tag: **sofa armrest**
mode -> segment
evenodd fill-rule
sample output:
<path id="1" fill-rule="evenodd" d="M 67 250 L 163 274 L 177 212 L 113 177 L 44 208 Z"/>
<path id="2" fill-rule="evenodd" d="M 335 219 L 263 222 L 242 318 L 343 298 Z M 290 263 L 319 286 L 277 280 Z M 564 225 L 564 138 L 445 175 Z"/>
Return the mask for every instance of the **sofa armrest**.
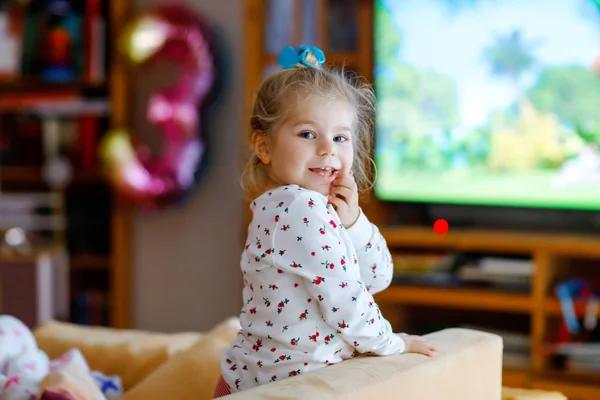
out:
<path id="1" fill-rule="evenodd" d="M 289 398 L 292 392 L 295 399 L 391 399 L 414 400 L 501 400 L 502 364 L 502 354 L 503 346 L 501 337 L 493 334 L 467 329 L 452 328 L 425 335 L 437 347 L 439 355 L 431 358 L 416 354 L 407 354 L 385 357 L 360 357 L 307 374 L 258 387 L 226 397 L 232 400 L 242 399 L 249 400 Z"/>

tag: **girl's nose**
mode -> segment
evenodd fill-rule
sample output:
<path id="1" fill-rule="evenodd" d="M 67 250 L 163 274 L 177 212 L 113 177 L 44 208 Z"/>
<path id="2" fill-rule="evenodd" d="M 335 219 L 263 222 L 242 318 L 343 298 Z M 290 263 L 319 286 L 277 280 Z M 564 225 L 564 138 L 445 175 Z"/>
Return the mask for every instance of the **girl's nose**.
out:
<path id="1" fill-rule="evenodd" d="M 319 157 L 320 156 L 335 155 L 335 147 L 333 141 L 332 141 L 328 139 L 322 139 L 319 141 L 318 150 L 317 148 Z"/>

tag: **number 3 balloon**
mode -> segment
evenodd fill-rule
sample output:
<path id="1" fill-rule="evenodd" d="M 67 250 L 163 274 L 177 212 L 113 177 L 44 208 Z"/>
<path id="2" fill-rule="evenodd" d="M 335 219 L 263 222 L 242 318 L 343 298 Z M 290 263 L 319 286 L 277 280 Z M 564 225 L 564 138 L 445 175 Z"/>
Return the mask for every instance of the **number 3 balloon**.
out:
<path id="1" fill-rule="evenodd" d="M 134 65 L 141 67 L 159 61 L 167 61 L 179 66 L 178 76 L 174 85 L 151 95 L 147 105 L 147 118 L 162 134 L 163 147 L 160 153 L 152 157 L 143 157 L 149 151 L 144 147 L 134 149 L 131 143 L 131 135 L 125 128 L 107 132 L 101 147 L 101 155 L 111 183 L 126 199 L 143 208 L 159 209 L 178 202 L 198 184 L 206 164 L 206 112 L 217 90 L 219 68 L 214 35 L 202 18 L 183 4 L 171 3 L 159 6 L 144 14 L 129 25 L 120 39 L 122 53 Z"/>

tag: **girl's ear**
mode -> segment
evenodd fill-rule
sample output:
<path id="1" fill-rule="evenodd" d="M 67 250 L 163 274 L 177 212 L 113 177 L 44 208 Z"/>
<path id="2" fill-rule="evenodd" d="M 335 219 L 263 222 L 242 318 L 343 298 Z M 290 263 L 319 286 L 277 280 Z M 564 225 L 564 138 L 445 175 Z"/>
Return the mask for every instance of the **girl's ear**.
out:
<path id="1" fill-rule="evenodd" d="M 270 145 L 268 135 L 262 131 L 254 131 L 252 134 L 252 142 L 255 153 L 262 163 L 266 165 L 270 164 Z"/>

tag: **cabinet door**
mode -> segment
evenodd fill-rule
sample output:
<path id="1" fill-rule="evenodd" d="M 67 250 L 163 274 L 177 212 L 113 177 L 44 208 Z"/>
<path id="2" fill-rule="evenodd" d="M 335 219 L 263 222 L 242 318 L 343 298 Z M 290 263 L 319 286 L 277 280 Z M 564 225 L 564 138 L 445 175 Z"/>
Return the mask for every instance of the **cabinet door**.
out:
<path id="1" fill-rule="evenodd" d="M 66 253 L 59 252 L 55 254 L 47 254 L 31 257 L 22 257 L 0 258 L 0 314 L 7 314 L 17 318 L 32 329 L 52 319 L 65 321 L 69 319 L 69 311 L 68 266 Z"/>

